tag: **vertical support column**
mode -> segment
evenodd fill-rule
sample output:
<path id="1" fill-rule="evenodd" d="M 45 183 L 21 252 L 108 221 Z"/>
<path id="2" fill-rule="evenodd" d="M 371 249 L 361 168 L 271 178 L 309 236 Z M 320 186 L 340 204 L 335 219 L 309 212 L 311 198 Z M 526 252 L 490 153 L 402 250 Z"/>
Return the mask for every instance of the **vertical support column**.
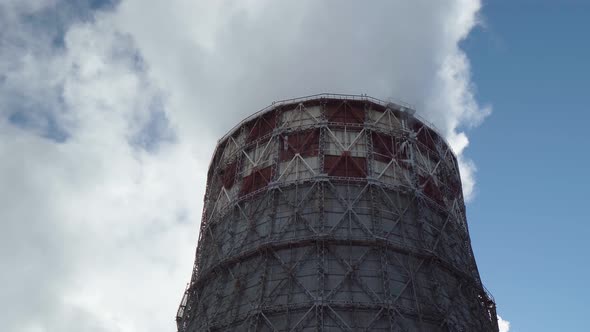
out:
<path id="1" fill-rule="evenodd" d="M 416 226 L 418 239 L 421 246 L 425 245 L 423 233 L 423 229 L 424 217 L 423 212 L 426 207 L 424 204 L 424 196 L 419 177 L 419 168 L 417 165 L 417 158 L 416 154 L 418 153 L 417 142 L 417 133 L 412 130 L 411 126 L 407 126 L 407 122 L 405 120 L 407 131 L 410 137 L 408 147 L 410 162 L 410 169 L 413 191 L 413 198 L 415 201 L 415 217 L 414 221 Z M 411 263 L 413 260 L 408 258 L 408 271 L 414 299 L 414 304 L 419 320 L 417 323 L 423 326 L 420 301 L 417 295 L 417 282 L 416 273 L 418 268 Z M 425 261 L 424 257 L 419 263 L 414 261 L 420 267 Z"/>
<path id="2" fill-rule="evenodd" d="M 318 173 L 324 173 L 324 167 L 326 146 L 327 136 L 326 138 L 327 132 L 326 134 L 327 120 L 325 114 L 325 102 L 320 103 L 320 117 L 319 140 L 318 163 Z"/>
<path id="3" fill-rule="evenodd" d="M 378 204 L 377 199 L 377 195 L 375 185 L 371 180 L 373 180 L 374 169 L 373 167 L 375 162 L 374 153 L 373 142 L 372 138 L 373 134 L 372 130 L 365 128 L 365 134 L 367 150 L 367 154 L 366 158 L 367 162 L 367 177 L 370 178 L 368 182 L 368 189 L 370 192 L 371 205 L 372 233 L 380 237 L 383 235 L 383 227 L 379 211 L 380 210 Z M 366 115 L 366 119 L 370 119 L 368 115 Z"/>
<path id="4" fill-rule="evenodd" d="M 315 302 L 316 326 L 316 331 L 324 331 L 324 313 L 325 279 L 326 268 L 325 259 L 325 243 L 322 239 L 316 242 L 317 275 L 318 285 Z"/>
<path id="5" fill-rule="evenodd" d="M 365 120 L 364 124 L 367 153 L 366 157 L 367 165 L 367 177 L 372 177 L 374 173 L 373 167 L 374 163 L 374 155 L 372 136 L 372 128 L 368 128 L 368 124 L 370 124 L 370 117 L 369 113 L 371 110 L 370 106 L 365 102 Z"/>
<path id="6" fill-rule="evenodd" d="M 318 288 L 318 292 L 315 307 L 316 305 L 316 331 L 324 331 L 324 313 L 325 289 L 326 285 L 325 274 L 328 272 L 325 254 L 326 250 L 323 239 L 326 235 L 325 194 L 326 186 L 326 182 L 322 181 L 319 184 L 319 213 L 320 223 L 319 232 L 322 240 L 318 241 L 318 279 L 319 283 Z M 327 122 L 325 106 L 325 102 L 320 103 L 320 118 L 318 160 L 318 173 L 324 173 L 325 157 L 327 134 L 326 130 Z"/>

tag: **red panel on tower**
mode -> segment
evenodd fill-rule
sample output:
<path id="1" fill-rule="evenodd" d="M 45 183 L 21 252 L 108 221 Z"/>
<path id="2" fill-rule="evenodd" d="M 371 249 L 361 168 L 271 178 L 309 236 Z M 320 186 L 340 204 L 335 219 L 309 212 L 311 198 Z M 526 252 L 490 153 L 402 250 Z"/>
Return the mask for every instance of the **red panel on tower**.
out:
<path id="1" fill-rule="evenodd" d="M 319 146 L 319 138 L 320 134 L 319 129 L 312 129 L 303 131 L 291 133 L 281 137 L 280 156 L 280 160 L 283 161 L 290 160 L 298 153 L 303 157 L 314 156 L 318 156 Z"/>
<path id="2" fill-rule="evenodd" d="M 253 192 L 266 186 L 270 181 L 272 177 L 272 170 L 270 166 L 261 169 L 253 170 L 251 174 L 243 178 L 243 181 L 241 190 L 241 194 L 244 195 Z"/>
<path id="3" fill-rule="evenodd" d="M 436 151 L 436 146 L 438 139 L 439 136 L 432 130 L 426 126 L 424 125 L 416 125 L 415 124 L 414 129 L 417 133 L 417 140 L 428 148 L 434 151 Z"/>
<path id="4" fill-rule="evenodd" d="M 363 124 L 364 122 L 365 114 L 363 104 L 358 102 L 342 101 L 328 101 L 325 106 L 326 112 L 326 116 L 329 122 L 339 123 L 346 124 Z"/>
<path id="5" fill-rule="evenodd" d="M 348 152 L 344 152 L 341 156 L 332 156 L 326 155 L 324 158 L 324 172 L 330 176 L 345 177 L 352 177 L 361 178 L 366 177 L 367 172 L 366 169 L 366 158 L 362 157 L 351 157 Z"/>
<path id="6" fill-rule="evenodd" d="M 265 114 L 254 120 L 248 125 L 249 131 L 248 135 L 247 142 L 251 142 L 272 132 L 276 126 L 277 120 L 277 111 L 272 111 Z"/>

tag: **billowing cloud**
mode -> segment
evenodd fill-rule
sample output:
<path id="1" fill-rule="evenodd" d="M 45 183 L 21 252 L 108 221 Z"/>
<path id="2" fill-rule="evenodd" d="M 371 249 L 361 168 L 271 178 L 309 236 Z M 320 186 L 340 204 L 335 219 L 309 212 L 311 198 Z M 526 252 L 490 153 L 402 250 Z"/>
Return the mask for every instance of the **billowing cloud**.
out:
<path id="1" fill-rule="evenodd" d="M 5 331 L 161 331 L 174 329 L 174 314 L 184 286 L 190 278 L 208 162 L 217 139 L 240 119 L 275 100 L 322 92 L 365 93 L 382 99 L 399 98 L 415 106 L 419 113 L 437 126 L 459 154 L 466 196 L 473 192 L 475 166 L 462 154 L 469 143 L 465 130 L 480 123 L 491 110 L 475 102 L 468 60 L 458 44 L 477 23 L 478 0 L 390 2 L 378 1 L 367 3 L 332 1 L 174 1 L 149 3 L 140 0 L 71 2 L 59 0 L 10 0 L 0 4 L 0 155 L 0 197 L 2 284 L 0 317 Z"/>

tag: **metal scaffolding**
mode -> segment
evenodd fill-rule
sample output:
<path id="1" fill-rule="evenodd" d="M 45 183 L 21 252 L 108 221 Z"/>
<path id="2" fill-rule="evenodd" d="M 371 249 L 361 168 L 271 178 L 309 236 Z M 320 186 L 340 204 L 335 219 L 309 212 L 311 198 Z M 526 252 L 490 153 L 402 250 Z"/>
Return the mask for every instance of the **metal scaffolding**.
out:
<path id="1" fill-rule="evenodd" d="M 219 141 L 209 169 L 205 201 L 193 274 L 177 314 L 178 332 L 218 331 L 498 331 L 494 301 L 482 285 L 471 248 L 457 162 L 449 146 L 433 127 L 417 117 L 407 105 L 382 101 L 365 96 L 323 94 L 277 102 L 244 120 Z"/>

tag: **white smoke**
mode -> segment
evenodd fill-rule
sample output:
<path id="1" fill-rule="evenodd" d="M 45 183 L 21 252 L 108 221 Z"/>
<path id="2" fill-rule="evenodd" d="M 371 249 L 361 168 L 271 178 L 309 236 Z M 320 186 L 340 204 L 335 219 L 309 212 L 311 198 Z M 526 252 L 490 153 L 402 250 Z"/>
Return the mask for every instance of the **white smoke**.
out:
<path id="1" fill-rule="evenodd" d="M 200 130 L 200 124 L 206 123 L 213 135 L 218 135 L 233 126 L 238 120 L 275 100 L 323 92 L 366 94 L 383 99 L 400 98 L 414 105 L 421 114 L 435 124 L 447 138 L 459 157 L 463 179 L 465 196 L 469 200 L 473 195 L 475 166 L 463 153 L 469 142 L 463 129 L 478 125 L 491 111 L 490 107 L 480 107 L 475 101 L 468 60 L 458 44 L 477 23 L 477 13 L 480 7 L 479 1 L 467 0 L 446 2 L 416 1 L 411 5 L 398 2 L 378 1 L 370 4 L 348 1 L 306 1 L 288 2 L 264 1 L 203 3 L 195 6 L 179 1 L 146 9 L 143 1 L 129 0 L 122 4 L 113 19 L 114 24 L 133 37 L 150 67 L 150 76 L 170 93 L 172 116 L 180 131 L 191 137 Z"/>
<path id="2" fill-rule="evenodd" d="M 510 322 L 503 320 L 498 314 L 498 320 L 499 332 L 509 332 L 510 328 Z"/>
<path id="3" fill-rule="evenodd" d="M 216 139 L 243 117 L 276 100 L 321 92 L 364 93 L 381 98 L 400 98 L 412 104 L 444 133 L 459 156 L 466 197 L 472 197 L 475 166 L 463 153 L 469 142 L 464 130 L 479 124 L 491 109 L 477 105 L 470 79 L 469 61 L 458 45 L 477 23 L 479 0 L 390 2 L 314 1 L 183 1 L 153 2 L 126 0 L 105 10 L 94 10 L 90 0 L 74 7 L 70 1 L 13 0 L 0 3 L 0 119 L 0 219 L 4 223 L 0 238 L 0 283 L 11 286 L 0 288 L 0 320 L 5 331 L 174 331 L 174 314 L 192 267 L 207 167 Z"/>

